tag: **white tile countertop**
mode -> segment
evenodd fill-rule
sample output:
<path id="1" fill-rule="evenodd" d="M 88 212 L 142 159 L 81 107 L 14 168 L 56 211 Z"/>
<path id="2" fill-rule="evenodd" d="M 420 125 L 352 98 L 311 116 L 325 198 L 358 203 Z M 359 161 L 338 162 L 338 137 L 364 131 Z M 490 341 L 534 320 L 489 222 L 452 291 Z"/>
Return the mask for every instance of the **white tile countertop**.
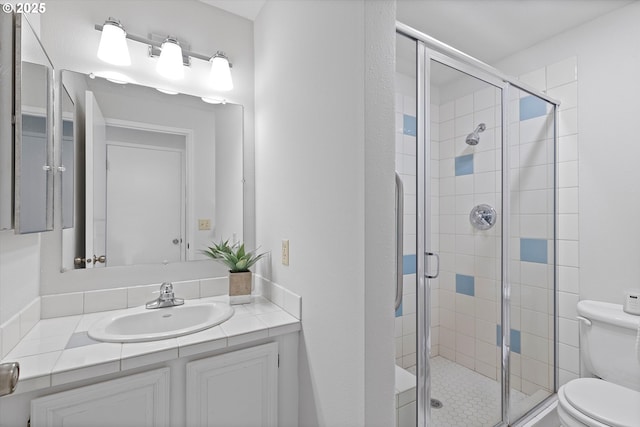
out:
<path id="1" fill-rule="evenodd" d="M 22 393 L 136 368 L 147 365 L 225 348 L 257 340 L 300 331 L 300 321 L 266 299 L 254 296 L 251 304 L 233 305 L 234 313 L 230 319 L 214 327 L 195 333 L 169 339 L 137 343 L 107 343 L 96 341 L 88 337 L 87 331 L 92 324 L 103 317 L 125 311 L 118 310 L 40 320 L 22 339 L 1 362 L 20 362 L 20 377 L 16 393 Z M 201 303 L 213 301 L 228 302 L 228 295 L 190 301 Z"/>

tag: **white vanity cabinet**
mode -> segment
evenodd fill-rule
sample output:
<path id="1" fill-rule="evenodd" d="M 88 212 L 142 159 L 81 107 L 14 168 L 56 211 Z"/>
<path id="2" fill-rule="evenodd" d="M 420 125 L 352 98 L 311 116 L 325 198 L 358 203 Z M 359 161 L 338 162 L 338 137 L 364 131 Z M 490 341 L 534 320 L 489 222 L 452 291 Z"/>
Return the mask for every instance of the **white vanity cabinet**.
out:
<path id="1" fill-rule="evenodd" d="M 184 356 L 159 362 L 157 358 L 147 366 L 141 364 L 130 370 L 98 377 L 35 390 L 5 397 L 0 400 L 0 427 L 26 426 L 29 418 L 31 427 L 121 427 L 189 427 L 293 427 L 298 425 L 298 331 L 270 338 L 254 340 L 248 339 L 243 343 L 217 350 L 185 352 Z"/>
<path id="2" fill-rule="evenodd" d="M 202 426 L 217 427 L 249 426 L 256 427 L 276 427 L 278 410 L 278 343 L 269 343 L 258 346 L 232 352 L 187 363 L 186 419 L 188 427 L 198 427 Z"/>
<path id="3" fill-rule="evenodd" d="M 31 427 L 78 427 L 95 426 L 128 427 L 134 426 L 145 427 L 169 427 L 170 368 L 164 368 L 66 391 L 35 399 L 31 403 Z"/>

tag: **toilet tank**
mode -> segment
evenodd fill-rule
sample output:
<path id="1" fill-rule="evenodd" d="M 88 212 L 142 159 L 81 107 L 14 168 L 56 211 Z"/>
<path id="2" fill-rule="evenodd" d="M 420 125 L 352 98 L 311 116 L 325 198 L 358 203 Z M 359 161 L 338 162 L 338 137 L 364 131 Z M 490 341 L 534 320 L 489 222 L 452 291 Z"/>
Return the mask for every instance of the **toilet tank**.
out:
<path id="1" fill-rule="evenodd" d="M 583 300 L 578 303 L 577 308 L 578 315 L 586 319 L 580 322 L 580 353 L 588 374 L 592 374 L 606 380 L 635 390 L 640 391 L 640 350 L 638 342 L 639 337 L 640 317 L 628 314 L 624 312 L 621 305 L 595 301 Z"/>

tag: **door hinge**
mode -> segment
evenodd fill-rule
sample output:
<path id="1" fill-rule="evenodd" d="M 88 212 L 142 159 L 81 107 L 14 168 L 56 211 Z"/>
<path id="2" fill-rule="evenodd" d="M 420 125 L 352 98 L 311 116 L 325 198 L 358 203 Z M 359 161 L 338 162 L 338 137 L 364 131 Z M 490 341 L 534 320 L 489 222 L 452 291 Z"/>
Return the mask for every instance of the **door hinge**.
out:
<path id="1" fill-rule="evenodd" d="M 280 356 L 278 353 L 277 360 L 277 365 L 279 369 L 280 366 Z"/>

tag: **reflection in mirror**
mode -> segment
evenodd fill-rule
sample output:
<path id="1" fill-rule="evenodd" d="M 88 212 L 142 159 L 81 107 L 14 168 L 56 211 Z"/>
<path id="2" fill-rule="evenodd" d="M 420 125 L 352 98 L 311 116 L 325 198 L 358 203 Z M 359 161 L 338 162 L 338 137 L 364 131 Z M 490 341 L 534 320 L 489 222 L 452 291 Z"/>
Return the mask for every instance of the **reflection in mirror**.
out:
<path id="1" fill-rule="evenodd" d="M 75 167 L 74 162 L 74 116 L 75 108 L 72 100 L 64 85 L 61 90 L 62 116 L 62 132 L 61 155 L 61 182 L 62 202 L 61 206 L 62 212 L 62 225 L 65 229 L 73 227 L 74 215 L 73 187 L 74 179 L 74 171 Z"/>
<path id="2" fill-rule="evenodd" d="M 75 106 L 75 154 L 79 159 L 82 150 L 84 162 L 76 167 L 75 202 L 79 207 L 74 225 L 63 239 L 63 269 L 80 268 L 98 268 L 155 263 L 170 263 L 206 259 L 200 252 L 213 240 L 243 238 L 242 106 L 232 104 L 218 105 L 205 104 L 200 98 L 186 95 L 168 95 L 151 88 L 132 84 L 122 85 L 104 79 L 64 70 L 62 74 L 62 82 Z"/>
<path id="3" fill-rule="evenodd" d="M 16 78 L 15 110 L 21 114 L 16 114 L 15 151 L 15 227 L 17 233 L 28 233 L 49 230 L 53 228 L 52 214 L 53 190 L 52 170 L 51 99 L 52 66 L 33 30 L 26 19 L 16 14 L 16 35 L 15 39 L 16 63 Z"/>

